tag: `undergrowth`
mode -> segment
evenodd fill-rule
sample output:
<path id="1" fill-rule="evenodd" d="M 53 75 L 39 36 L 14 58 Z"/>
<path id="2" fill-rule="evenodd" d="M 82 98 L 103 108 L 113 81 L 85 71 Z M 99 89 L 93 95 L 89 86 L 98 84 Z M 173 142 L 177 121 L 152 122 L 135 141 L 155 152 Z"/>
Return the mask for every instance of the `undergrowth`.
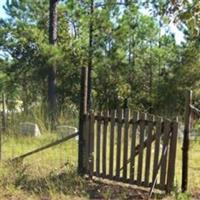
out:
<path id="1" fill-rule="evenodd" d="M 0 200 L 30 200 L 50 200 L 79 199 L 90 199 L 97 196 L 103 199 L 112 199 L 114 195 L 118 199 L 135 199 L 133 192 L 125 187 L 117 187 L 99 184 L 87 180 L 77 175 L 78 144 L 77 140 L 73 139 L 72 140 L 40 153 L 38 153 L 26 159 L 22 162 L 17 163 L 9 162 L 2 162 L 0 165 Z M 46 125 L 41 112 L 37 111 L 34 111 L 27 116 L 17 113 L 13 117 L 9 122 L 9 127 L 3 137 L 3 149 L 2 156 L 4 160 L 7 160 L 21 154 L 57 140 L 60 136 L 56 133 L 49 132 L 48 124 Z M 183 194 L 180 192 L 181 178 L 181 162 L 182 158 L 181 141 L 178 141 L 175 180 L 176 178 L 176 185 L 173 192 L 170 196 L 155 196 L 156 199 L 171 200 L 181 200 L 200 199 L 200 158 L 200 141 L 192 141 L 190 146 L 189 163 L 189 192 Z M 42 132 L 42 136 L 38 138 L 27 137 L 27 138 L 20 135 L 17 127 L 21 121 L 29 121 L 38 124 Z M 58 124 L 66 124 L 74 126 L 77 126 L 77 118 L 74 114 L 74 119 L 72 119 L 66 115 L 62 114 L 58 121 Z"/>

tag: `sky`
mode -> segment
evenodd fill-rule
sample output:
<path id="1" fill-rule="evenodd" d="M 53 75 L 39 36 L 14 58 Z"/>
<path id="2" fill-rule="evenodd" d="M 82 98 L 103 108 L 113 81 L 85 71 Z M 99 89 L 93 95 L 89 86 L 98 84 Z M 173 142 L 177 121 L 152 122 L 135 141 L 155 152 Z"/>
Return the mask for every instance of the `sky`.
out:
<path id="1" fill-rule="evenodd" d="M 170 23 L 169 27 L 171 32 L 174 33 L 177 45 L 178 44 L 179 44 L 184 41 L 184 37 L 182 32 L 178 30 L 176 26 L 172 23 Z M 0 0 L 0 18 L 5 18 L 6 16 L 6 14 L 3 8 L 3 6 L 6 2 L 6 0 Z"/>
<path id="2" fill-rule="evenodd" d="M 0 18 L 2 18 L 6 17 L 6 15 L 4 11 L 3 6 L 6 2 L 6 0 L 0 0 Z"/>

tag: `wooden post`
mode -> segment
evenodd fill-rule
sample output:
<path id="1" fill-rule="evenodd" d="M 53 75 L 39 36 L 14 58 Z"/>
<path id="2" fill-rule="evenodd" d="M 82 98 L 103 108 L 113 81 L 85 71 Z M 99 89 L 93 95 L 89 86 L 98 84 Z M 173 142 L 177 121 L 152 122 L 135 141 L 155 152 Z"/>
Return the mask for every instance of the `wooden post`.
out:
<path id="1" fill-rule="evenodd" d="M 2 97 L 2 131 L 5 132 L 6 130 L 6 106 L 5 95 L 3 92 Z"/>
<path id="2" fill-rule="evenodd" d="M 78 153 L 78 172 L 80 175 L 84 175 L 85 174 L 87 169 L 86 168 L 84 160 L 85 160 L 85 153 L 86 153 L 85 149 L 85 145 L 84 128 L 84 117 L 86 113 L 87 115 L 87 97 L 88 79 L 88 68 L 84 67 L 82 67 L 81 70 L 81 83 L 80 100 L 80 105 L 79 122 L 79 141 L 78 148 L 79 146 Z"/>
<path id="3" fill-rule="evenodd" d="M 189 141 L 190 126 L 191 116 L 191 110 L 190 106 L 192 103 L 192 91 L 187 91 L 185 106 L 185 120 L 184 135 L 183 139 L 182 156 L 182 192 L 183 192 L 187 191 L 188 181 L 188 159 Z"/>

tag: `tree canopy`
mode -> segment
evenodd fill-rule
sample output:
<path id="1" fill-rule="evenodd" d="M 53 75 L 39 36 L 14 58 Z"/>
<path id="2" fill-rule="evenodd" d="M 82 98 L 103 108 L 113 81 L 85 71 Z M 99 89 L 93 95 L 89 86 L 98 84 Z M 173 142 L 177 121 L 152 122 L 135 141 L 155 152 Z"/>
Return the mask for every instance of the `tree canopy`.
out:
<path id="1" fill-rule="evenodd" d="M 3 52 L 0 62 L 1 73 L 0 78 L 0 91 L 6 93 L 8 97 L 22 100 L 25 111 L 31 104 L 46 104 L 48 97 L 48 71 L 52 66 L 56 66 L 56 90 L 57 102 L 59 111 L 70 105 L 75 105 L 78 109 L 80 98 L 80 68 L 91 65 L 92 69 L 91 77 L 92 83 L 92 104 L 95 109 L 114 108 L 124 103 L 127 98 L 129 106 L 133 108 L 166 115 L 174 115 L 183 111 L 184 100 L 183 93 L 185 89 L 190 88 L 194 90 L 197 96 L 200 96 L 199 83 L 200 72 L 199 67 L 199 12 L 200 6 L 199 1 L 185 1 L 181 7 L 178 1 L 169 1 L 165 0 L 153 1 L 138 0 L 132 1 L 124 0 L 88 0 L 84 1 L 78 0 L 60 0 L 57 7 L 57 45 L 49 45 L 49 0 L 42 1 L 38 0 L 33 1 L 27 0 L 8 0 L 4 8 L 7 14 L 6 18 L 0 20 L 0 51 Z M 177 44 L 174 35 L 170 30 L 170 23 L 177 23 L 178 28 L 185 34 L 185 42 Z"/>

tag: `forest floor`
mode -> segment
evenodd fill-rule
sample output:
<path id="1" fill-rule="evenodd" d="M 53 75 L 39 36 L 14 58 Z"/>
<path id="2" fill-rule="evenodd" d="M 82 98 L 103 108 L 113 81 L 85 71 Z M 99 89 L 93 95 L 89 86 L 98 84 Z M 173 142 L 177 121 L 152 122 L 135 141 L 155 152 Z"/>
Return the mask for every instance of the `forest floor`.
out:
<path id="1" fill-rule="evenodd" d="M 73 139 L 71 141 L 48 150 L 34 155 L 26 159 L 21 163 L 1 162 L 0 167 L 0 200 L 68 200 L 105 199 L 139 199 L 147 199 L 149 190 L 124 184 L 117 184 L 113 182 L 97 180 L 93 181 L 79 177 L 76 172 L 77 160 L 77 140 Z M 153 199 L 172 200 L 190 200 L 188 199 L 200 200 L 200 141 L 193 141 L 190 146 L 189 177 L 189 192 L 186 194 L 180 194 L 181 170 L 181 143 L 178 144 L 177 153 L 176 173 L 175 177 L 176 181 L 176 186 L 170 196 L 167 196 L 160 193 L 155 193 Z M 5 141 L 3 149 L 3 159 L 6 160 L 20 154 L 55 140 L 55 135 L 47 135 L 39 140 L 32 138 L 27 139 L 15 138 L 10 138 Z"/>

